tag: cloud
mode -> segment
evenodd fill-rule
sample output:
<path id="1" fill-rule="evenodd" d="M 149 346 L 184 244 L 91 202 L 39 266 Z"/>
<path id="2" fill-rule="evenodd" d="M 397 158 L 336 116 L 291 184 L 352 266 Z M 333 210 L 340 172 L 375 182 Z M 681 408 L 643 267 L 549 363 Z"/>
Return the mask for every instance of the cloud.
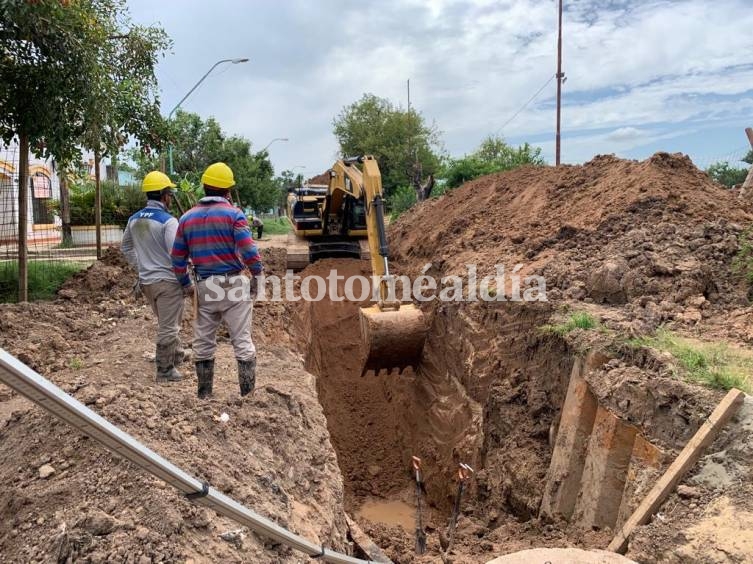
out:
<path id="1" fill-rule="evenodd" d="M 645 135 L 643 131 L 634 127 L 621 127 L 613 131 L 606 136 L 606 139 L 612 141 L 632 141 L 636 139 L 643 138 Z"/>
<path id="2" fill-rule="evenodd" d="M 175 3 L 129 0 L 135 20 L 146 24 L 160 20 L 175 41 L 174 53 L 162 60 L 159 70 L 165 107 L 170 108 L 217 59 L 249 55 L 249 64 L 229 66 L 213 77 L 183 105 L 189 110 L 216 116 L 226 130 L 249 137 L 260 148 L 275 137 L 289 137 L 290 142 L 272 145 L 270 152 L 277 170 L 305 164 L 309 172 L 329 167 L 337 149 L 332 133 L 332 117 L 367 91 L 407 105 L 406 79 L 411 78 L 411 104 L 440 127 L 447 150 L 454 155 L 473 150 L 484 136 L 498 130 L 555 73 L 556 33 L 556 2 L 549 0 L 383 0 L 377 3 L 356 3 L 345 0 L 268 2 L 184 0 L 177 11 Z M 667 150 L 682 150 L 682 137 L 675 132 L 727 124 L 730 129 L 748 120 L 753 108 L 753 35 L 753 14 L 746 0 L 569 0 L 565 3 L 564 42 L 563 132 L 569 143 L 568 159 L 586 159 L 598 152 L 630 151 L 659 139 L 668 142 Z M 554 80 L 501 133 L 513 142 L 552 138 L 554 131 Z M 542 142 L 546 156 L 551 159 L 550 142 Z M 216 26 L 203 26 L 196 22 L 221 22 Z M 585 145 L 588 138 L 600 145 Z"/>

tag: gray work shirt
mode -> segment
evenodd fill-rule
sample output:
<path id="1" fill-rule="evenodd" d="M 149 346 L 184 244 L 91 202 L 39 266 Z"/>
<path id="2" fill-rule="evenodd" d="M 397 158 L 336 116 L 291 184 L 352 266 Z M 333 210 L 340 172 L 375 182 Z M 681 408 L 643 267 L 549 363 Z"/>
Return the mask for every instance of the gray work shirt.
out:
<path id="1" fill-rule="evenodd" d="M 128 262 L 138 270 L 139 282 L 146 285 L 161 281 L 177 281 L 172 266 L 171 251 L 178 226 L 178 220 L 169 213 L 165 205 L 159 201 L 149 200 L 145 208 L 131 216 L 126 227 L 122 241 L 121 249 Z"/>

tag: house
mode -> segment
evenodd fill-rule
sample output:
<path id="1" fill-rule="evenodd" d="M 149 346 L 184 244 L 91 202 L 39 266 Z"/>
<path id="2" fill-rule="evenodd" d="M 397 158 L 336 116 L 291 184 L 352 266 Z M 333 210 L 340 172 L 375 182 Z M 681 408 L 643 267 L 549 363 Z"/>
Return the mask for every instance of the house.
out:
<path id="1" fill-rule="evenodd" d="M 61 221 L 53 211 L 52 204 L 60 198 L 60 189 L 54 161 L 38 159 L 30 154 L 29 171 L 29 197 L 27 203 L 27 226 L 28 240 L 30 244 L 55 244 L 61 242 Z M 18 239 L 18 174 L 19 166 L 17 145 L 4 146 L 0 145 L 0 244 L 16 243 Z"/>
<path id="2" fill-rule="evenodd" d="M 54 204 L 60 200 L 60 186 L 55 161 L 51 159 L 39 159 L 30 154 L 29 159 L 29 199 L 27 205 L 27 238 L 30 246 L 38 244 L 48 246 L 59 244 L 62 239 L 62 220 L 54 211 Z M 18 240 L 18 145 L 14 143 L 8 146 L 0 145 L 0 246 L 15 245 Z M 132 173 L 102 162 L 100 166 L 101 178 L 116 181 L 121 185 L 132 184 L 135 180 Z M 93 180 L 95 176 L 93 155 L 85 155 L 86 160 L 81 163 L 81 168 Z"/>

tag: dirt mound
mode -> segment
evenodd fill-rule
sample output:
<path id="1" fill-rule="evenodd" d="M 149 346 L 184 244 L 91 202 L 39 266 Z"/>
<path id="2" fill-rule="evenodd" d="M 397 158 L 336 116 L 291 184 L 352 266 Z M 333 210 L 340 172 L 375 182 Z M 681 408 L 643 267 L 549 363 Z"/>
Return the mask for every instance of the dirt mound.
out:
<path id="1" fill-rule="evenodd" d="M 433 260 L 443 272 L 459 272 L 465 264 L 478 264 L 480 274 L 490 274 L 495 264 L 503 264 L 510 269 L 518 262 L 526 265 L 521 272 L 545 274 L 548 287 L 568 292 L 568 297 L 620 304 L 642 296 L 664 294 L 673 287 L 679 287 L 673 300 L 679 302 L 698 295 L 728 294 L 734 287 L 726 281 L 711 280 L 713 274 L 728 273 L 742 226 L 753 218 L 735 194 L 714 183 L 685 156 L 658 153 L 644 162 L 629 161 L 602 155 L 581 166 L 527 167 L 476 179 L 438 199 L 414 208 L 389 228 L 395 258 L 410 270 Z"/>
<path id="2" fill-rule="evenodd" d="M 307 184 L 311 184 L 328 185 L 330 180 L 330 175 L 329 171 L 326 171 L 311 178 L 306 181 Z"/>
<path id="3" fill-rule="evenodd" d="M 117 247 L 107 247 L 103 252 L 101 258 L 86 269 L 77 273 L 63 284 L 57 294 L 61 298 L 78 302 L 97 303 L 104 299 L 125 299 L 132 293 L 133 286 L 136 280 L 136 272 L 127 262 L 124 256 Z"/>
<path id="4" fill-rule="evenodd" d="M 192 367 L 181 367 L 186 380 L 172 385 L 154 385 L 154 365 L 145 358 L 153 350 L 154 318 L 146 305 L 127 296 L 124 300 L 105 299 L 98 303 L 67 301 L 0 306 L 0 345 L 100 414 L 182 468 L 289 529 L 337 549 L 346 551 L 342 482 L 312 378 L 294 354 L 279 345 L 260 346 L 257 390 L 253 396 L 239 400 L 235 361 L 228 339 L 221 334 L 216 362 L 215 398 L 207 402 L 197 401 Z M 232 544 L 221 539 L 219 534 L 240 529 L 238 524 L 192 504 L 160 481 L 111 454 L 56 419 L 0 386 L 0 441 L 3 445 L 0 478 L 7 486 L 0 495 L 0 560 L 18 562 L 44 561 L 225 562 L 303 562 L 309 559 L 243 530 Z M 255 308 L 254 336 L 261 342 L 279 342 L 285 315 L 268 309 L 282 304 Z M 115 280 L 126 270 L 122 265 L 98 264 L 89 269 L 89 276 L 105 267 L 120 271 Z M 78 295 L 92 297 L 86 274 L 77 280 L 85 289 Z M 184 325 L 183 340 L 190 343 L 190 319 Z M 267 320 L 277 333 L 264 334 Z M 229 422 L 220 423 L 219 414 L 228 413 Z M 100 296 L 113 296 L 105 288 Z"/>

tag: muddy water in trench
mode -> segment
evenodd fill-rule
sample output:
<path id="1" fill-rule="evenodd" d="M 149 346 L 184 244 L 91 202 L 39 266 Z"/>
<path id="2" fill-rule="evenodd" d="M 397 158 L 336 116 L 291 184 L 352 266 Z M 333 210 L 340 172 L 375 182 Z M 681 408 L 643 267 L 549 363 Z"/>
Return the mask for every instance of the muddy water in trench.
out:
<path id="1" fill-rule="evenodd" d="M 391 526 L 400 526 L 407 532 L 413 532 L 415 528 L 416 511 L 414 506 L 402 500 L 392 499 L 387 500 L 375 498 L 371 498 L 364 501 L 356 512 L 357 516 L 368 520 L 374 522 L 382 523 Z"/>

